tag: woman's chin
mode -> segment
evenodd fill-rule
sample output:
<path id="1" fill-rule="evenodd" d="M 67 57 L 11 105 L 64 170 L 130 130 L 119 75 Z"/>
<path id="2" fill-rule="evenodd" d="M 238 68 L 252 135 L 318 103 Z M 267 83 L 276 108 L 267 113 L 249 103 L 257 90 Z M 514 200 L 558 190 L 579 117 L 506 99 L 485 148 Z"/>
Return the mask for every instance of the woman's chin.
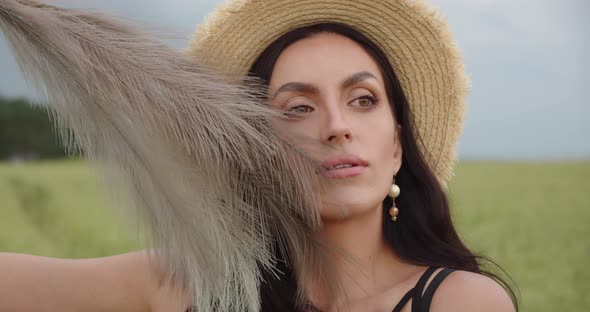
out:
<path id="1" fill-rule="evenodd" d="M 363 215 L 365 215 L 377 209 L 381 206 L 381 201 L 375 201 L 361 198 L 357 196 L 353 197 L 342 197 L 329 201 L 325 200 L 320 211 L 320 216 L 323 222 L 328 222 L 343 221 Z"/>

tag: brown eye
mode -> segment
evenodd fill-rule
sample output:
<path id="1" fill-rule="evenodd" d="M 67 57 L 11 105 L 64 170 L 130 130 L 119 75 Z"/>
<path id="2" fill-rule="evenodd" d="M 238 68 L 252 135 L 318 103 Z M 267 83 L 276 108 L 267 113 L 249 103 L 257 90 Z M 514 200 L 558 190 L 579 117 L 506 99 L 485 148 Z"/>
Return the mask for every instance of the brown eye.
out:
<path id="1" fill-rule="evenodd" d="M 360 98 L 359 101 L 359 105 L 362 107 L 366 107 L 372 104 L 373 103 L 370 99 L 366 98 Z"/>
<path id="2" fill-rule="evenodd" d="M 295 118 L 302 117 L 307 113 L 314 111 L 314 108 L 310 106 L 306 105 L 299 105 L 290 108 L 286 110 L 287 111 L 283 114 L 288 118 Z"/>
<path id="3" fill-rule="evenodd" d="M 288 112 L 297 114 L 301 114 L 311 112 L 314 110 L 312 107 L 305 105 L 298 105 L 300 106 L 296 106 L 289 109 Z"/>
<path id="4" fill-rule="evenodd" d="M 375 105 L 377 101 L 378 100 L 374 97 L 370 95 L 365 95 L 358 98 L 352 103 L 357 102 L 358 102 L 358 105 L 355 105 L 362 108 L 369 108 Z"/>

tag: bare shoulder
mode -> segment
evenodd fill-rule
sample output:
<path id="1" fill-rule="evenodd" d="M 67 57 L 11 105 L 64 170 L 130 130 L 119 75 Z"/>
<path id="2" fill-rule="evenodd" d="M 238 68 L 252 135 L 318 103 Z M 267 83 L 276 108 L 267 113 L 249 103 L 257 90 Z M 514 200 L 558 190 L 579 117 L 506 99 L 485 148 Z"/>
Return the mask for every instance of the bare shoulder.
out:
<path id="1" fill-rule="evenodd" d="M 480 311 L 485 312 L 490 311 L 510 312 L 515 311 L 513 304 L 510 297 L 503 287 L 494 280 L 481 274 L 458 270 L 450 274 L 440 285 L 436 291 L 432 301 L 430 311 L 436 312 L 453 311 Z"/>

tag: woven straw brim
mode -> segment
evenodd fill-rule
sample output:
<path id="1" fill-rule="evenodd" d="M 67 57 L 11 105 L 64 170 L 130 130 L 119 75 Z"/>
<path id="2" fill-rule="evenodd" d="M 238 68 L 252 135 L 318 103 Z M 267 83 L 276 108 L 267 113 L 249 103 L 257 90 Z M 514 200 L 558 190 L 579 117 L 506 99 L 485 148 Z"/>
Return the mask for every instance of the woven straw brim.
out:
<path id="1" fill-rule="evenodd" d="M 409 103 L 414 124 L 414 130 L 420 150 L 434 174 L 445 188 L 452 175 L 456 157 L 457 142 L 462 129 L 470 83 L 465 71 L 461 55 L 446 21 L 439 13 L 422 1 L 376 0 L 295 0 L 241 0 L 229 2 L 207 17 L 203 23 L 197 27 L 197 31 L 184 52 L 222 71 L 233 74 L 245 75 L 263 50 L 286 32 L 304 26 L 326 22 L 336 22 L 351 26 L 361 32 L 381 48 L 389 59 L 399 79 Z"/>

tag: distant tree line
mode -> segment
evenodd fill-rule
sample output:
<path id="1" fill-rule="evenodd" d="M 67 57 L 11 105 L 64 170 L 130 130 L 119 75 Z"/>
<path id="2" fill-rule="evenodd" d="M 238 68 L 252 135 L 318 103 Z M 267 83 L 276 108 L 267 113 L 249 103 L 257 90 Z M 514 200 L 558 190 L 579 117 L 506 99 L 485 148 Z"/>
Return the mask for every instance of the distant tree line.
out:
<path id="1" fill-rule="evenodd" d="M 28 100 L 22 98 L 8 99 L 0 96 L 0 159 L 25 160 L 44 158 L 59 158 L 68 156 L 59 142 L 47 109 L 39 105 L 34 105 Z"/>

